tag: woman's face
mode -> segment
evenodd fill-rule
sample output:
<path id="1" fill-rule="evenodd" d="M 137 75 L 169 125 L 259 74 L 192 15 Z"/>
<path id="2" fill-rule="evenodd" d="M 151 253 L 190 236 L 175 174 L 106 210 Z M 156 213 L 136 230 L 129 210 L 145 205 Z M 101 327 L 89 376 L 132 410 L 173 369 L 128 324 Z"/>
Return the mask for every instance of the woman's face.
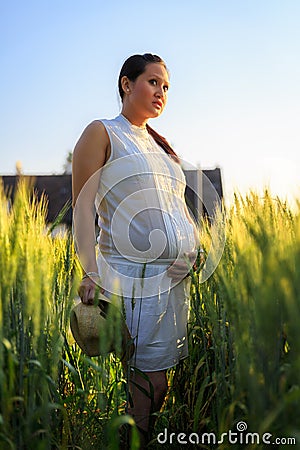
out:
<path id="1" fill-rule="evenodd" d="M 129 90 L 128 101 L 132 109 L 134 109 L 135 113 L 145 118 L 153 118 L 157 117 L 162 113 L 167 101 L 167 93 L 169 86 L 169 79 L 168 72 L 162 64 L 158 63 L 148 63 L 145 70 L 134 82 L 129 82 Z"/>

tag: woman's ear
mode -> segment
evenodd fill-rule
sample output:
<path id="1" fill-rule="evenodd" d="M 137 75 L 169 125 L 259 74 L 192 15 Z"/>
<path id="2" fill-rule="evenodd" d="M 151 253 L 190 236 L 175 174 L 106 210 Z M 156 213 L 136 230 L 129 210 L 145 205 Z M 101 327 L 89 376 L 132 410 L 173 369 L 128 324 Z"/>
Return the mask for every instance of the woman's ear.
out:
<path id="1" fill-rule="evenodd" d="M 121 84 L 123 91 L 125 94 L 129 94 L 130 92 L 130 81 L 127 76 L 123 76 L 121 79 Z"/>

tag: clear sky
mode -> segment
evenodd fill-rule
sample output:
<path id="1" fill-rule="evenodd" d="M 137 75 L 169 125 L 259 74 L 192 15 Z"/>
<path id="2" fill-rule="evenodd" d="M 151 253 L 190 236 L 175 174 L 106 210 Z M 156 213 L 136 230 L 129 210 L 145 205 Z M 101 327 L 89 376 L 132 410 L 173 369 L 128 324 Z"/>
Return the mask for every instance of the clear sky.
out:
<path id="1" fill-rule="evenodd" d="M 0 5 L 0 54 L 1 60 L 0 83 L 1 104 L 0 121 L 0 174 L 15 174 L 15 163 L 20 159 L 25 174 L 62 173 L 68 151 L 72 150 L 84 127 L 95 118 L 112 118 L 121 111 L 116 88 L 120 66 L 130 54 L 150 52 L 158 54 L 164 58 L 170 71 L 171 81 L 168 104 L 162 116 L 150 124 L 168 138 L 179 155 L 186 161 L 203 168 L 221 167 L 226 195 L 231 195 L 233 188 L 245 193 L 250 188 L 261 190 L 268 184 L 273 194 L 283 197 L 300 194 L 300 0 L 188 0 L 184 1 L 164 0 L 141 1 L 63 0 L 1 0 Z"/>

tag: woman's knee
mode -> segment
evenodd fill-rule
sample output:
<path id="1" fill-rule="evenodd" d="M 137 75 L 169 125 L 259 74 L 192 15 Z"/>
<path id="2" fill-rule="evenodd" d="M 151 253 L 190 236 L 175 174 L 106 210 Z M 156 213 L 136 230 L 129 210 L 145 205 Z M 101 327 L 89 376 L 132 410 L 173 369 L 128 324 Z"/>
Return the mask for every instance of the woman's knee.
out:
<path id="1" fill-rule="evenodd" d="M 162 376 L 158 382 L 158 388 L 157 388 L 159 392 L 165 396 L 167 392 L 168 386 L 166 377 L 164 374 L 163 378 Z"/>
<path id="2" fill-rule="evenodd" d="M 165 371 L 161 371 L 159 372 L 153 372 L 150 374 L 148 374 L 150 380 L 153 387 L 155 403 L 160 407 L 167 393 L 168 386 L 167 384 L 167 380 Z"/>

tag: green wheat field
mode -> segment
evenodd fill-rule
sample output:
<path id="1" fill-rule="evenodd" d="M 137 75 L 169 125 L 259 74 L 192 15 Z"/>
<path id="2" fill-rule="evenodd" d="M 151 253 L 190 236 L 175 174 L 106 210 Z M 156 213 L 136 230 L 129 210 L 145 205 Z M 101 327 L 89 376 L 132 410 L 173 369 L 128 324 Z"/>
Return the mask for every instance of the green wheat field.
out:
<path id="1" fill-rule="evenodd" d="M 212 228 L 204 222 L 201 226 L 201 239 L 205 252 L 209 252 L 212 236 L 225 227 L 226 241 L 220 263 L 207 281 L 201 282 L 201 271 L 192 275 L 189 329 L 189 357 L 176 368 L 168 371 L 169 391 L 164 407 L 158 415 L 149 449 L 183 449 L 192 448 L 215 449 L 259 449 L 272 448 L 257 438 L 269 433 L 271 442 L 281 439 L 276 448 L 288 448 L 288 438 L 294 438 L 292 448 L 300 448 L 300 202 L 293 209 L 267 191 L 259 194 L 252 191 L 246 196 L 236 195 L 233 204 L 222 213 L 218 212 Z M 121 364 L 112 353 L 108 357 L 87 358 L 74 342 L 69 326 L 69 318 L 82 273 L 74 251 L 71 232 L 54 233 L 57 223 L 46 226 L 47 203 L 45 199 L 38 201 L 36 195 L 21 181 L 13 205 L 0 184 L 0 446 L 0 450 L 64 450 L 121 449 L 119 428 L 125 424 L 131 429 L 129 449 L 139 449 L 137 433 L 133 421 L 126 413 L 128 386 Z M 234 444 L 228 442 L 228 430 L 236 431 L 239 426 L 238 440 Z M 256 440 L 247 441 L 246 432 L 256 433 Z M 197 436 L 207 438 L 196 443 Z M 222 443 L 222 433 L 227 433 Z"/>

